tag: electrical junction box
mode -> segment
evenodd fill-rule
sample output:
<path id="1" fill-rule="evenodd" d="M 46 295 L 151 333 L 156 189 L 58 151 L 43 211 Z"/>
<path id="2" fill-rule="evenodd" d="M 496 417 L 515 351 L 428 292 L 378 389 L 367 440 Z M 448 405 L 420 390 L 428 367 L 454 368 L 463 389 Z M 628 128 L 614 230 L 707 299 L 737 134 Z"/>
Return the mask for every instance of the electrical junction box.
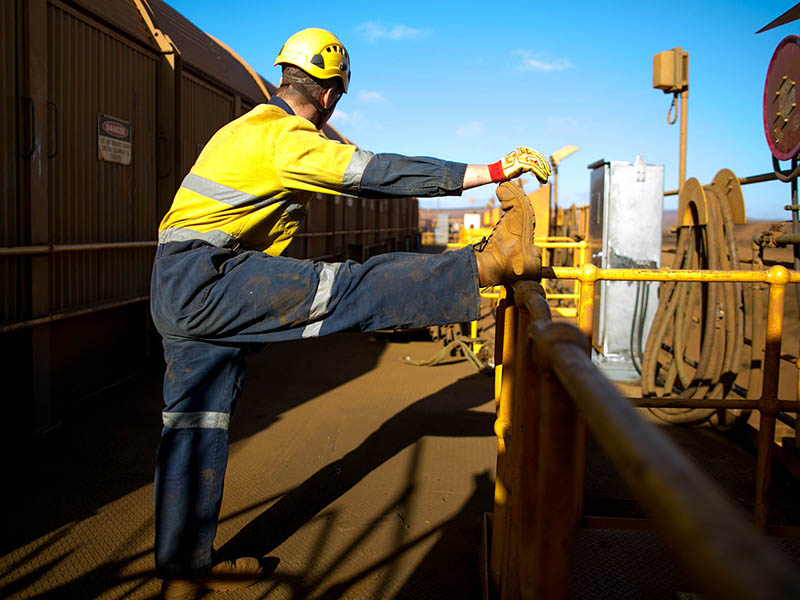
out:
<path id="1" fill-rule="evenodd" d="M 653 58 L 653 87 L 662 90 L 666 93 L 674 93 L 682 91 L 688 87 L 688 64 L 689 56 L 688 52 L 685 52 L 679 47 L 656 54 Z"/>
<path id="2" fill-rule="evenodd" d="M 634 163 L 600 160 L 590 165 L 590 184 L 589 245 L 592 263 L 599 268 L 660 268 L 661 259 L 664 165 L 647 165 L 644 156 L 639 155 Z M 641 364 L 641 357 L 658 304 L 658 282 L 597 281 L 593 320 L 593 360 L 611 380 L 632 381 L 640 379 L 637 366 Z"/>
<path id="3" fill-rule="evenodd" d="M 446 245 L 449 240 L 449 214 L 443 213 L 438 213 L 434 233 L 435 245 Z"/>

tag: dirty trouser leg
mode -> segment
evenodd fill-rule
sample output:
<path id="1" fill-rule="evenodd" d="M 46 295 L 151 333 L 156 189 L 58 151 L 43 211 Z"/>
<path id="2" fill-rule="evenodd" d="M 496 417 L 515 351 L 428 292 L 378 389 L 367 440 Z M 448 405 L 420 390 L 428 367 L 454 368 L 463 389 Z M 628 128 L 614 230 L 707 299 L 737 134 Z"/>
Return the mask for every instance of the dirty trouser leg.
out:
<path id="1" fill-rule="evenodd" d="M 388 328 L 409 328 L 471 321 L 479 317 L 480 302 L 476 261 L 471 247 L 438 255 L 395 253 L 379 255 L 361 264 L 353 262 L 329 263 L 270 256 L 254 252 L 237 255 L 223 249 L 206 247 L 194 249 L 156 260 L 153 288 L 159 288 L 164 299 L 153 302 L 153 316 L 160 333 L 228 343 L 259 343 L 290 340 L 347 331 L 369 331 Z"/>
<path id="2" fill-rule="evenodd" d="M 160 575 L 171 578 L 210 567 L 227 457 L 227 421 L 241 389 L 246 344 L 296 339 L 344 331 L 423 326 L 475 320 L 479 314 L 477 265 L 471 248 L 439 255 L 391 254 L 376 256 L 363 263 L 322 263 L 247 252 L 241 254 L 195 242 L 159 248 L 153 275 L 151 308 L 155 324 L 164 338 L 166 360 L 164 427 L 158 453 L 155 500 L 156 518 L 156 564 Z"/>
<path id="3" fill-rule="evenodd" d="M 212 553 L 222 495 L 228 452 L 228 422 L 242 387 L 246 361 L 246 350 L 238 347 L 206 343 L 200 340 L 165 338 L 164 345 L 167 368 L 164 385 L 165 410 L 162 414 L 163 424 L 161 440 L 158 447 L 154 497 L 155 517 L 155 556 L 157 572 L 163 577 L 180 577 L 201 571 L 212 563 Z"/>

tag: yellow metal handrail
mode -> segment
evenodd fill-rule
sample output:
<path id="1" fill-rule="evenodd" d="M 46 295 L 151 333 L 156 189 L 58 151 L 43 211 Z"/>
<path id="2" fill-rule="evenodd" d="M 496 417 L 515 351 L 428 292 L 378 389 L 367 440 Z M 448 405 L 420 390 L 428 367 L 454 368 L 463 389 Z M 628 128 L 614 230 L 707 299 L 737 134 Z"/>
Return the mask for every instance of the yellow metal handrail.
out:
<path id="1" fill-rule="evenodd" d="M 591 341 L 595 282 L 600 280 L 615 281 L 664 281 L 743 283 L 764 283 L 769 285 L 762 394 L 758 402 L 760 417 L 757 447 L 758 452 L 755 509 L 755 521 L 762 529 L 766 529 L 768 506 L 767 493 L 770 483 L 776 420 L 778 408 L 779 370 L 785 288 L 787 284 L 800 282 L 800 272 L 790 271 L 782 266 L 773 266 L 769 270 L 749 271 L 683 270 L 657 269 L 601 269 L 589 263 L 579 268 L 555 267 L 551 269 L 543 269 L 543 276 L 564 279 L 575 279 L 581 282 L 578 316 L 578 326 Z M 692 408 L 714 408 L 706 398 L 692 399 Z M 681 406 L 688 406 L 684 401 Z"/>
<path id="2" fill-rule="evenodd" d="M 490 580 L 501 598 L 565 597 L 569 580 L 571 545 L 582 511 L 583 472 L 585 454 L 583 419 L 673 548 L 686 569 L 711 596 L 723 598 L 800 598 L 800 583 L 783 557 L 738 516 L 712 484 L 661 433 L 635 413 L 634 404 L 721 408 L 721 400 L 641 399 L 633 403 L 623 398 L 588 358 L 595 284 L 596 280 L 734 282 L 768 283 L 769 296 L 762 394 L 760 400 L 727 401 L 726 408 L 745 403 L 761 412 L 757 466 L 755 522 L 762 530 L 766 528 L 776 412 L 780 410 L 798 410 L 800 403 L 777 399 L 784 292 L 786 284 L 800 281 L 800 274 L 778 266 L 766 271 L 685 271 L 629 269 L 603 269 L 588 264 L 580 268 L 559 267 L 543 269 L 543 276 L 581 281 L 577 329 L 562 323 L 551 323 L 542 287 L 535 283 L 523 282 L 505 291 L 498 306 L 495 348 L 499 374 L 496 382 L 498 458 L 492 538 L 489 557 Z"/>

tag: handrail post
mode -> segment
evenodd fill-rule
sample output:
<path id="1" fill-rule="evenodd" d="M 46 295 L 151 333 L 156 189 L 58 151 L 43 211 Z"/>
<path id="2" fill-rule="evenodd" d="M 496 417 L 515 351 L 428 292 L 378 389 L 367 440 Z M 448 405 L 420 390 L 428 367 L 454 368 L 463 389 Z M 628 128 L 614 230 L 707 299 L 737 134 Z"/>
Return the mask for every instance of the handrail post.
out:
<path id="1" fill-rule="evenodd" d="M 578 522 L 574 517 L 579 494 L 582 490 L 582 478 L 578 474 L 584 463 L 580 460 L 581 445 L 574 443 L 579 436 L 580 423 L 577 409 L 550 366 L 549 356 L 555 352 L 558 344 L 575 343 L 582 347 L 586 345 L 585 338 L 571 326 L 560 323 L 551 323 L 544 325 L 533 325 L 531 329 L 537 329 L 534 339 L 534 362 L 539 365 L 535 384 L 538 409 L 538 429 L 530 440 L 522 442 L 538 444 L 538 479 L 535 486 L 536 504 L 534 535 L 535 546 L 530 558 L 536 575 L 533 586 L 522 597 L 556 599 L 567 598 L 571 572 L 573 543 Z"/>
<path id="2" fill-rule="evenodd" d="M 495 350 L 500 359 L 496 367 L 499 371 L 499 382 L 495 381 L 497 415 L 494 428 L 497 439 L 498 449 L 494 501 L 492 534 L 489 567 L 489 576 L 491 584 L 495 590 L 500 590 L 501 576 L 505 561 L 505 555 L 510 485 L 509 480 L 510 474 L 508 450 L 511 434 L 511 418 L 515 373 L 515 364 L 516 326 L 518 310 L 514 302 L 513 293 L 510 287 L 504 285 L 497 311 L 498 317 L 496 335 L 501 338 L 496 341 Z"/>
<path id="3" fill-rule="evenodd" d="M 531 320 L 528 311 L 518 308 L 515 331 L 513 398 L 511 409 L 511 443 L 506 466 L 507 480 L 510 485 L 510 501 L 507 506 L 505 550 L 500 587 L 500 598 L 507 600 L 521 599 L 527 577 L 523 571 L 527 565 L 526 556 L 529 550 L 530 540 L 529 533 L 532 529 L 535 512 L 535 494 L 531 494 L 531 487 L 535 488 L 537 477 L 536 445 L 528 443 L 531 428 L 536 427 L 536 408 L 529 392 L 536 375 L 530 367 L 530 347 L 526 332 Z"/>
<path id="4" fill-rule="evenodd" d="M 595 284 L 600 274 L 599 269 L 593 264 L 584 262 L 580 268 L 580 292 L 578 316 L 578 327 L 587 339 L 586 349 L 590 358 L 593 330 Z M 585 477 L 587 458 L 587 430 L 585 417 L 579 410 L 578 415 L 578 423 L 574 440 L 575 449 L 575 484 L 576 488 L 574 512 L 576 521 L 580 521 L 583 517 Z M 582 251 L 584 260 L 587 246 L 584 239 Z"/>
<path id="5" fill-rule="evenodd" d="M 766 532 L 769 508 L 768 494 L 771 481 L 776 415 L 778 411 L 778 388 L 785 289 L 789 276 L 787 269 L 781 266 L 772 266 L 768 272 L 769 294 L 768 300 L 766 340 L 764 358 L 762 392 L 759 402 L 760 419 L 758 435 L 756 489 L 754 508 L 754 520 L 759 529 Z"/>
<path id="6" fill-rule="evenodd" d="M 595 284 L 599 274 L 596 266 L 590 263 L 585 263 L 581 268 L 578 279 L 580 280 L 580 295 L 578 311 L 578 327 L 587 337 L 591 343 L 593 332 L 593 320 L 594 306 Z"/>

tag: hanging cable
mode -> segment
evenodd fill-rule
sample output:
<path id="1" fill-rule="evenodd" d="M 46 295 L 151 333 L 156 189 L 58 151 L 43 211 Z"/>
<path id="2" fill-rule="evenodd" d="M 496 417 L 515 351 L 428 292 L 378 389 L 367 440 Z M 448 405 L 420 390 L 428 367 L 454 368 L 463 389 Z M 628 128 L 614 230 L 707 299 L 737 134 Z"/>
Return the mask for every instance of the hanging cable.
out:
<path id="1" fill-rule="evenodd" d="M 678 112 L 677 102 L 678 96 L 677 92 L 673 94 L 673 99 L 667 114 L 667 120 L 668 124 L 672 125 L 677 122 Z"/>

